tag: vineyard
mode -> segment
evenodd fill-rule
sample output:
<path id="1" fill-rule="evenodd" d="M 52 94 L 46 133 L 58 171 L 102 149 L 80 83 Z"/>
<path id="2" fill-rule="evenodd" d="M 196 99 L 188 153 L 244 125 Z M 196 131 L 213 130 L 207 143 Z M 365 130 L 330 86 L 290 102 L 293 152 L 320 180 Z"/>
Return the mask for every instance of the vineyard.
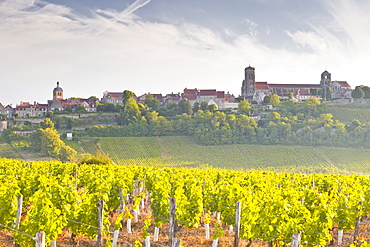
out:
<path id="1" fill-rule="evenodd" d="M 15 148 L 8 144 L 0 144 L 0 157 L 11 158 L 20 158 L 20 156 L 17 152 Z"/>
<path id="2" fill-rule="evenodd" d="M 370 169 L 367 165 L 370 161 L 370 153 L 368 149 L 335 148 L 323 147 L 297 146 L 267 145 L 248 145 L 244 144 L 205 146 L 196 144 L 191 137 L 181 136 L 167 136 L 165 137 L 134 137 L 100 138 L 84 140 L 81 145 L 85 151 L 94 155 L 100 150 L 111 158 L 117 164 L 126 165 L 133 164 L 163 166 L 197 167 L 200 165 L 207 164 L 213 167 L 233 169 L 258 169 L 285 172 L 320 173 L 345 173 L 370 174 Z"/>
<path id="3" fill-rule="evenodd" d="M 142 166 L 94 165 L 54 162 L 23 162 L 18 160 L 0 159 L 0 225 L 3 229 L 0 235 L 7 235 L 8 243 L 13 241 L 21 246 L 35 246 L 35 237 L 41 232 L 45 233 L 46 244 L 54 246 L 139 246 L 152 240 L 151 246 L 169 246 L 169 242 L 180 241 L 182 246 L 271 246 L 287 246 L 291 244 L 293 234 L 299 234 L 302 246 L 318 246 L 335 245 L 348 246 L 354 242 L 358 245 L 369 239 L 369 222 L 366 216 L 370 216 L 370 181 L 368 177 L 357 175 L 344 175 L 279 173 L 262 171 L 237 171 L 211 168 L 197 169 L 148 167 Z"/>

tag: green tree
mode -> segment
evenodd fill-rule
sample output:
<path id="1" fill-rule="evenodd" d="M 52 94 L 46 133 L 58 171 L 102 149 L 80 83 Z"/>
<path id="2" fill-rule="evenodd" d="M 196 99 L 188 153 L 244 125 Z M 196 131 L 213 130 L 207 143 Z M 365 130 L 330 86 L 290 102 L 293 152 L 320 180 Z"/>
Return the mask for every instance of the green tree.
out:
<path id="1" fill-rule="evenodd" d="M 161 102 L 152 95 L 153 94 L 150 94 L 146 95 L 145 101 L 145 105 L 147 105 L 150 109 L 155 110 L 159 107 L 160 103 Z"/>
<path id="2" fill-rule="evenodd" d="M 370 87 L 368 86 L 361 86 L 361 87 L 365 94 L 364 97 L 366 99 L 370 99 Z"/>
<path id="3" fill-rule="evenodd" d="M 288 98 L 291 99 L 293 99 L 294 95 L 294 93 L 293 92 L 289 92 L 288 94 Z"/>
<path id="4" fill-rule="evenodd" d="M 123 105 L 124 107 L 126 103 L 129 99 L 133 98 L 135 94 L 131 91 L 127 90 L 126 89 L 123 93 L 123 99 L 122 97 L 123 103 Z"/>
<path id="5" fill-rule="evenodd" d="M 71 113 L 73 109 L 72 110 L 72 106 L 69 105 L 65 107 L 64 111 L 70 113 Z"/>
<path id="6" fill-rule="evenodd" d="M 51 120 L 50 118 L 46 118 L 43 122 L 40 123 L 40 127 L 43 129 L 50 128 L 54 128 L 54 124 Z"/>
<path id="7" fill-rule="evenodd" d="M 127 125 L 131 123 L 135 123 L 139 121 L 141 118 L 141 113 L 138 105 L 136 101 L 132 98 L 127 98 L 126 103 L 125 102 L 123 111 L 121 114 L 121 121 L 123 125 Z"/>
<path id="8" fill-rule="evenodd" d="M 152 121 L 156 121 L 158 118 L 158 112 L 154 111 L 150 111 L 152 112 L 147 112 L 146 116 L 145 117 L 149 125 Z"/>
<path id="9" fill-rule="evenodd" d="M 219 107 L 215 104 L 211 104 L 209 105 L 208 106 L 208 110 L 211 112 L 213 112 L 217 110 L 218 108 Z"/>
<path id="10" fill-rule="evenodd" d="M 268 104 L 270 103 L 271 99 L 271 95 L 266 95 L 263 100 L 263 103 Z"/>
<path id="11" fill-rule="evenodd" d="M 274 106 L 277 106 L 281 103 L 280 98 L 277 94 L 273 94 L 272 96 L 271 94 L 270 100 L 270 104 Z"/>
<path id="12" fill-rule="evenodd" d="M 99 99 L 95 96 L 91 96 L 87 99 L 91 102 L 96 103 Z"/>
<path id="13" fill-rule="evenodd" d="M 179 102 L 178 107 L 179 107 L 181 112 L 180 113 L 180 114 L 185 113 L 189 115 L 192 115 L 193 113 L 193 111 L 190 103 L 188 99 L 186 98 L 183 99 Z"/>
<path id="14" fill-rule="evenodd" d="M 238 113 L 243 114 L 249 114 L 251 111 L 251 105 L 247 100 L 243 100 L 239 102 L 238 107 Z"/>
<path id="15" fill-rule="evenodd" d="M 193 113 L 199 112 L 198 111 L 200 108 L 200 103 L 197 101 L 196 101 L 193 106 Z"/>
<path id="16" fill-rule="evenodd" d="M 48 118 L 52 118 L 54 114 L 54 112 L 52 111 L 47 111 L 46 116 Z"/>
<path id="17" fill-rule="evenodd" d="M 60 118 L 57 118 L 55 121 L 55 128 L 59 129 L 61 126 L 60 122 Z"/>
<path id="18" fill-rule="evenodd" d="M 364 98 L 365 94 L 364 90 L 360 87 L 362 86 L 357 86 L 356 85 L 355 90 L 352 91 L 352 97 L 356 99 L 360 99 Z"/>
<path id="19" fill-rule="evenodd" d="M 108 102 L 104 104 L 105 112 L 115 112 L 116 110 L 116 106 L 112 103 Z"/>
<path id="20" fill-rule="evenodd" d="M 67 121 L 67 129 L 72 129 L 73 127 L 73 119 L 72 118 L 68 118 Z"/>
<path id="21" fill-rule="evenodd" d="M 76 156 L 77 152 L 72 148 L 64 144 L 64 145 L 61 146 L 59 156 L 60 160 L 64 162 L 69 162 L 73 161 L 75 156 Z"/>
<path id="22" fill-rule="evenodd" d="M 83 105 L 78 105 L 76 108 L 76 112 L 79 113 L 86 113 L 87 111 Z"/>
<path id="23" fill-rule="evenodd" d="M 204 101 L 202 103 L 201 101 L 200 108 L 203 112 L 204 111 L 208 110 L 208 102 Z"/>

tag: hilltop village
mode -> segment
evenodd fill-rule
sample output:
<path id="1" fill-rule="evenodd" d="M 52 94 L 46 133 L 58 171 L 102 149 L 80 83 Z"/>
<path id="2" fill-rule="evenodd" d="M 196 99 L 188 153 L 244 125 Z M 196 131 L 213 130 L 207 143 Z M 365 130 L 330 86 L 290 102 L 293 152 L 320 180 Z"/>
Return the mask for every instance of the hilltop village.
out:
<path id="1" fill-rule="evenodd" d="M 266 96 L 277 95 L 282 100 L 291 99 L 295 102 L 302 101 L 311 97 L 315 97 L 321 100 L 352 99 L 353 90 L 349 84 L 345 81 L 331 81 L 331 75 L 328 71 L 324 71 L 321 75 L 321 79 L 318 84 L 274 84 L 263 81 L 256 81 L 255 68 L 249 66 L 244 70 L 245 76 L 242 82 L 241 94 L 237 97 L 227 92 L 214 89 L 191 89 L 185 88 L 182 93 L 154 94 L 147 93 L 139 96 L 134 95 L 133 98 L 139 103 L 144 103 L 148 95 L 151 95 L 158 100 L 161 106 L 165 106 L 171 103 L 178 103 L 186 98 L 193 107 L 196 102 L 200 103 L 205 102 L 209 105 L 215 105 L 217 109 L 237 109 L 239 100 L 247 100 L 252 104 L 260 104 L 266 101 Z M 52 99 L 47 101 L 47 103 L 39 103 L 21 102 L 14 107 L 10 104 L 7 105 L 0 102 L 0 113 L 4 120 L 9 120 L 14 118 L 45 117 L 48 111 L 59 112 L 86 112 L 90 113 L 99 112 L 99 105 L 110 103 L 114 105 L 122 105 L 123 92 L 116 92 L 104 91 L 101 100 L 94 96 L 87 98 L 71 98 L 65 99 L 63 96 L 63 90 L 58 81 L 56 86 L 52 92 Z"/>

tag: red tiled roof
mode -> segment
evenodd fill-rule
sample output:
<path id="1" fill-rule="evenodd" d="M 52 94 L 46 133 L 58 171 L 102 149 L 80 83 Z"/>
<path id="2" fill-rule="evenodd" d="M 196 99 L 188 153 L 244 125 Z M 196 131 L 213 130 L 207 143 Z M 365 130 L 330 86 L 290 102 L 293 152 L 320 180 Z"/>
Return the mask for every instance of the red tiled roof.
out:
<path id="1" fill-rule="evenodd" d="M 310 90 L 299 90 L 299 95 L 302 96 L 310 96 L 311 95 L 309 91 Z"/>
<path id="2" fill-rule="evenodd" d="M 210 89 L 206 90 L 200 90 L 199 93 L 200 96 L 216 96 L 216 89 Z"/>
<path id="3" fill-rule="evenodd" d="M 336 82 L 340 84 L 342 86 L 340 87 L 351 88 L 351 86 L 345 81 L 333 81 L 330 83 L 335 83 Z"/>
<path id="4" fill-rule="evenodd" d="M 319 84 L 268 84 L 269 87 L 274 88 L 309 88 L 307 89 L 316 88 L 321 88 L 321 85 Z"/>
<path id="5" fill-rule="evenodd" d="M 182 98 L 186 98 L 190 101 L 191 100 L 196 100 L 197 99 L 197 95 L 192 94 L 188 95 L 184 95 L 186 94 L 182 95 Z"/>
<path id="6" fill-rule="evenodd" d="M 225 98 L 225 92 L 223 91 L 217 91 L 216 94 L 217 94 L 217 98 Z"/>
<path id="7" fill-rule="evenodd" d="M 159 99 L 157 100 L 162 100 L 163 98 L 162 94 L 152 94 L 154 98 Z"/>
<path id="8" fill-rule="evenodd" d="M 262 90 L 262 89 L 264 90 L 268 90 L 269 88 L 269 84 L 268 86 L 267 82 L 255 82 L 255 85 L 256 89 Z"/>
<path id="9" fill-rule="evenodd" d="M 189 89 L 185 88 L 184 90 L 184 94 L 187 95 L 195 95 L 199 92 L 198 91 L 195 87 L 195 89 Z"/>

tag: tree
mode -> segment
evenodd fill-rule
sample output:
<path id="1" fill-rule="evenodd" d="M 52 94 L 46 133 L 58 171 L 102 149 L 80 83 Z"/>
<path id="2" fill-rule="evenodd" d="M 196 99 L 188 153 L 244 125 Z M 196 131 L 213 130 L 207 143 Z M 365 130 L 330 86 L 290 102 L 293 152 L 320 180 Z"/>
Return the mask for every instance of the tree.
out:
<path id="1" fill-rule="evenodd" d="M 193 113 L 196 113 L 200 108 L 200 103 L 197 101 L 196 101 L 193 106 Z"/>
<path id="2" fill-rule="evenodd" d="M 104 104 L 104 111 L 107 112 L 115 112 L 116 110 L 116 106 L 112 103 L 108 102 Z"/>
<path id="3" fill-rule="evenodd" d="M 274 106 L 277 106 L 281 103 L 280 98 L 277 94 L 273 94 L 272 96 L 271 94 L 270 100 L 270 104 Z"/>
<path id="4" fill-rule="evenodd" d="M 98 100 L 99 99 L 95 96 L 91 96 L 87 99 L 91 102 L 96 103 Z"/>
<path id="5" fill-rule="evenodd" d="M 61 126 L 60 122 L 60 118 L 57 118 L 55 122 L 55 128 L 59 129 Z"/>
<path id="6" fill-rule="evenodd" d="M 150 94 L 146 95 L 145 101 L 145 105 L 147 105 L 150 109 L 155 110 L 159 107 L 160 103 L 161 102 L 152 95 L 153 94 Z"/>
<path id="7" fill-rule="evenodd" d="M 129 125 L 127 124 L 138 122 L 141 118 L 141 113 L 137 103 L 134 99 L 130 98 L 128 98 L 125 103 L 124 106 L 123 112 L 121 114 L 121 121 L 123 125 Z"/>
<path id="8" fill-rule="evenodd" d="M 78 105 L 76 108 L 76 112 L 79 113 L 83 113 L 87 112 L 87 111 L 83 105 Z"/>
<path id="9" fill-rule="evenodd" d="M 289 99 L 293 99 L 294 95 L 294 93 L 293 92 L 289 92 L 288 95 Z"/>
<path id="10" fill-rule="evenodd" d="M 75 156 L 76 156 L 77 152 L 72 148 L 66 145 L 62 145 L 60 150 L 59 157 L 63 162 L 69 162 L 73 161 Z"/>
<path id="11" fill-rule="evenodd" d="M 46 117 L 48 118 L 52 118 L 54 114 L 54 112 L 49 110 L 48 112 L 47 110 Z"/>
<path id="12" fill-rule="evenodd" d="M 123 102 L 123 106 L 125 106 L 125 105 L 128 100 L 129 99 L 133 98 L 135 94 L 132 92 L 128 90 L 125 90 L 123 93 L 123 99 L 122 97 Z"/>
<path id="13" fill-rule="evenodd" d="M 147 112 L 146 117 L 146 119 L 149 125 L 152 121 L 156 121 L 158 118 L 158 112 L 154 111 L 150 111 L 152 112 Z"/>
<path id="14" fill-rule="evenodd" d="M 370 99 L 370 87 L 368 86 L 361 86 L 361 87 L 364 92 L 365 93 L 364 98 L 369 99 Z"/>
<path id="15" fill-rule="evenodd" d="M 213 112 L 217 110 L 218 108 L 219 107 L 215 104 L 210 104 L 212 105 L 208 105 L 208 110 L 211 112 Z"/>
<path id="16" fill-rule="evenodd" d="M 67 121 L 67 129 L 72 129 L 73 127 L 73 122 L 72 118 L 68 118 Z"/>
<path id="17" fill-rule="evenodd" d="M 360 87 L 362 86 L 357 86 L 356 85 L 355 90 L 352 91 L 352 97 L 356 99 L 360 99 L 364 98 L 365 94 L 364 90 Z"/>
<path id="18" fill-rule="evenodd" d="M 179 102 L 178 107 L 179 107 L 181 112 L 180 113 L 180 114 L 185 113 L 189 115 L 192 115 L 193 113 L 193 111 L 190 103 L 188 99 L 186 98 L 183 99 Z"/>
<path id="19" fill-rule="evenodd" d="M 72 110 L 72 106 L 69 105 L 65 107 L 64 111 L 70 113 L 71 113 L 73 109 Z"/>
<path id="20" fill-rule="evenodd" d="M 208 110 L 208 102 L 204 101 L 202 102 L 201 103 L 200 108 L 203 112 L 204 111 Z"/>
<path id="21" fill-rule="evenodd" d="M 251 110 L 251 105 L 247 100 L 243 100 L 239 102 L 238 107 L 238 113 L 243 114 L 249 114 Z"/>
<path id="22" fill-rule="evenodd" d="M 263 100 L 263 103 L 268 104 L 269 104 L 271 100 L 271 96 L 270 95 L 266 95 Z"/>
<path id="23" fill-rule="evenodd" d="M 43 129 L 50 128 L 54 128 L 54 124 L 51 120 L 50 118 L 46 118 L 43 122 L 40 123 L 40 127 Z"/>

